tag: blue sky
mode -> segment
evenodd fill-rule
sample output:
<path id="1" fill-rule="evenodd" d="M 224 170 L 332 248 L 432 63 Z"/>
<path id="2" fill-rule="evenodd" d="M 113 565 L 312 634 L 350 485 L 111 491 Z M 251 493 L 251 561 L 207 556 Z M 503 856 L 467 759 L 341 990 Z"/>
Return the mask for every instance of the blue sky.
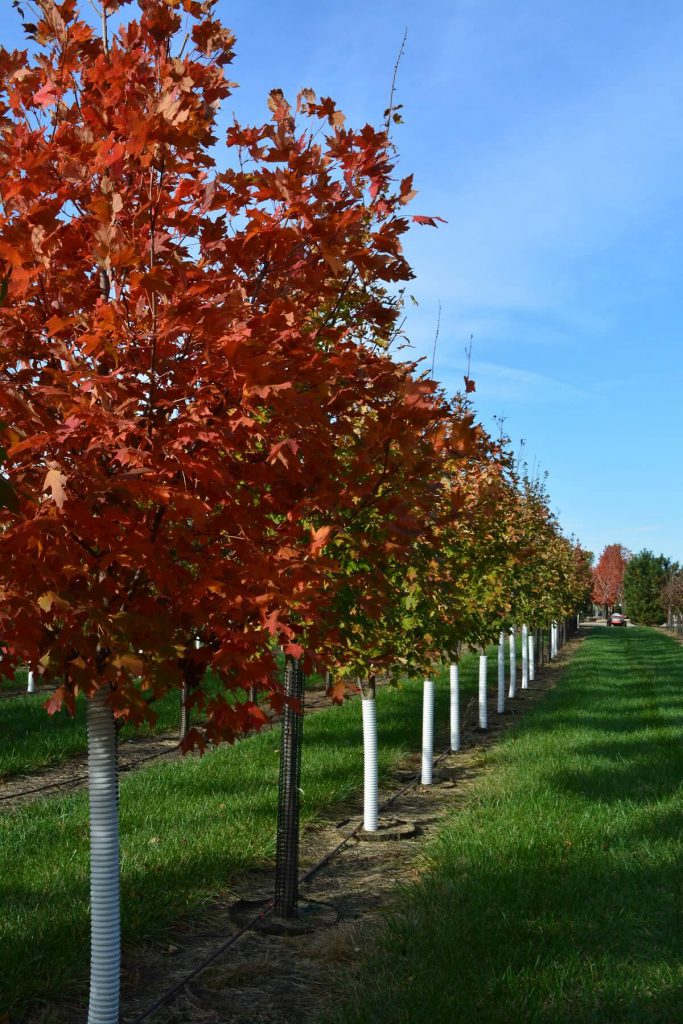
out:
<path id="1" fill-rule="evenodd" d="M 412 212 L 442 215 L 448 222 L 437 230 L 415 227 L 406 245 L 416 276 L 411 289 L 420 305 L 408 311 L 408 330 L 417 354 L 431 355 L 439 303 L 442 315 L 435 373 L 452 391 L 462 383 L 466 345 L 473 334 L 472 374 L 477 382 L 477 409 L 488 426 L 499 413 L 516 444 L 524 437 L 527 457 L 548 472 L 549 491 L 564 528 L 596 552 L 617 541 L 635 550 L 647 547 L 683 561 L 683 534 L 678 523 L 683 491 L 678 465 L 682 431 L 679 401 L 683 380 L 680 338 L 683 315 L 683 61 L 683 5 L 677 0 L 515 0 L 441 0 L 299 4 L 219 1 L 218 12 L 237 35 L 237 58 L 231 73 L 241 86 L 228 103 L 241 119 L 263 118 L 268 90 L 277 86 L 293 97 L 303 85 L 335 98 L 352 123 L 379 122 L 388 101 L 393 66 L 405 27 L 409 34 L 397 81 L 405 122 L 395 130 L 402 174 L 414 172 L 418 193 Z M 18 34 L 3 27 L 4 45 L 18 43 Z"/>

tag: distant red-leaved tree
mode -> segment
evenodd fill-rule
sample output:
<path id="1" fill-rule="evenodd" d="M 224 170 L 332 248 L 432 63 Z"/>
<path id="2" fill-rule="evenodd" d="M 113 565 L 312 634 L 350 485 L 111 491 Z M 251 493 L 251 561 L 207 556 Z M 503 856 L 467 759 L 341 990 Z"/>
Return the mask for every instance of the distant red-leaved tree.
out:
<path id="1" fill-rule="evenodd" d="M 605 547 L 593 571 L 593 584 L 591 597 L 594 602 L 605 607 L 612 607 L 623 602 L 623 582 L 625 569 L 631 554 L 622 544 L 612 544 Z"/>

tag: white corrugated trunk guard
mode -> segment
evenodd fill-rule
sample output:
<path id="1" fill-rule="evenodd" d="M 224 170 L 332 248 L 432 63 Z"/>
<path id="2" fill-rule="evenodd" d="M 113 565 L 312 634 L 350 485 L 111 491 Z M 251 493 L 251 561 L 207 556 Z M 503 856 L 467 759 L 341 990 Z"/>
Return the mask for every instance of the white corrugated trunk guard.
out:
<path id="1" fill-rule="evenodd" d="M 27 688 L 27 693 L 35 693 L 35 677 L 33 669 L 28 669 Z"/>
<path id="2" fill-rule="evenodd" d="M 487 655 L 481 654 L 479 658 L 479 728 L 485 731 L 488 727 L 487 706 Z"/>
<path id="3" fill-rule="evenodd" d="M 529 677 L 529 632 L 527 624 L 522 624 L 522 668 L 521 685 L 522 689 L 528 689 Z"/>
<path id="4" fill-rule="evenodd" d="M 378 781 L 378 757 L 376 703 L 376 699 L 362 696 L 362 705 L 363 739 L 364 763 L 364 810 L 363 827 L 365 831 L 373 832 L 378 830 L 379 804 Z"/>
<path id="5" fill-rule="evenodd" d="M 528 642 L 529 660 L 529 677 L 530 681 L 535 681 L 535 644 L 534 633 L 532 629 L 529 634 Z"/>
<path id="6" fill-rule="evenodd" d="M 450 668 L 450 747 L 451 751 L 460 751 L 460 690 L 459 667 L 459 663 L 451 663 Z"/>
<path id="7" fill-rule="evenodd" d="M 434 681 L 426 678 L 423 685 L 423 722 L 422 747 L 421 784 L 428 785 L 432 784 L 433 761 L 434 702 Z"/>
<path id="8" fill-rule="evenodd" d="M 558 651 L 558 629 L 557 624 L 554 620 L 551 624 L 551 658 L 556 658 Z"/>
<path id="9" fill-rule="evenodd" d="M 117 1024 L 119 1019 L 120 953 L 119 837 L 117 764 L 116 759 L 116 736 L 113 711 L 107 700 L 107 688 L 102 688 L 87 700 L 88 763 L 90 817 L 91 905 L 91 976 L 88 1024 Z"/>
<path id="10" fill-rule="evenodd" d="M 497 713 L 502 714 L 505 709 L 505 634 L 501 631 L 499 635 L 498 652 L 497 661 L 498 673 L 497 684 L 498 682 L 497 699 Z"/>
<path id="11" fill-rule="evenodd" d="M 513 699 L 516 695 L 516 648 L 515 627 L 510 627 L 509 644 L 509 668 L 510 678 L 508 696 Z"/>

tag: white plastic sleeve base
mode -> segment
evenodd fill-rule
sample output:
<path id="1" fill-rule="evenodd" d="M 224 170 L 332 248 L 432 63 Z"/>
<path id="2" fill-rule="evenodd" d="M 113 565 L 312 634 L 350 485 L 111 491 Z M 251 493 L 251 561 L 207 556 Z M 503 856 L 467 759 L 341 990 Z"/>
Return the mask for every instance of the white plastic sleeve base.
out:
<path id="1" fill-rule="evenodd" d="M 459 667 L 457 663 L 450 664 L 450 750 L 455 751 L 460 751 L 460 690 Z"/>
<path id="2" fill-rule="evenodd" d="M 487 700 L 487 655 L 480 655 L 479 660 L 479 727 L 485 731 L 488 727 Z"/>
<path id="3" fill-rule="evenodd" d="M 115 726 L 112 708 L 107 702 L 107 688 L 98 690 L 87 702 L 88 766 L 90 814 L 91 909 L 91 976 L 88 1024 L 116 1024 L 119 1020 L 120 956 L 119 840 L 118 817 L 118 793 Z"/>
<path id="4" fill-rule="evenodd" d="M 488 729 L 488 712 L 486 686 L 487 677 L 486 664 L 486 654 L 479 654 L 479 729 Z"/>
<path id="5" fill-rule="evenodd" d="M 530 681 L 535 681 L 535 641 L 533 631 L 529 634 L 528 642 L 529 658 L 529 677 Z"/>
<path id="6" fill-rule="evenodd" d="M 33 670 L 29 669 L 28 673 L 27 684 L 27 693 L 35 693 L 35 675 Z"/>
<path id="7" fill-rule="evenodd" d="M 378 760 L 376 699 L 362 697 L 362 707 L 364 770 L 364 793 L 363 826 L 365 831 L 377 831 L 378 827 L 379 807 L 378 777 Z"/>
<path id="8" fill-rule="evenodd" d="M 432 784 L 433 761 L 434 704 L 434 681 L 426 679 L 423 685 L 423 722 L 422 747 L 421 784 L 428 785 Z"/>
<path id="9" fill-rule="evenodd" d="M 509 672 L 510 678 L 508 695 L 510 699 L 516 697 L 516 649 L 515 645 L 516 641 L 514 627 L 510 629 L 509 642 Z"/>
<path id="10" fill-rule="evenodd" d="M 523 623 L 522 628 L 522 663 L 521 686 L 522 689 L 528 689 L 529 679 L 529 631 L 527 625 Z"/>
<path id="11" fill-rule="evenodd" d="M 501 715 L 505 709 L 505 636 L 502 630 L 499 636 L 497 664 L 498 670 L 497 711 Z"/>

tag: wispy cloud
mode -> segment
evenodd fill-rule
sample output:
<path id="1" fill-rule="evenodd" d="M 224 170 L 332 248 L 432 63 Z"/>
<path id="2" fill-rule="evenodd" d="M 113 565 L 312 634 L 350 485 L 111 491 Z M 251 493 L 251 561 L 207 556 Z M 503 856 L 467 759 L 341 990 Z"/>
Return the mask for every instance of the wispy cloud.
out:
<path id="1" fill-rule="evenodd" d="M 553 404 L 562 401 L 574 403 L 593 399 L 593 393 L 566 382 L 540 373 L 486 361 L 473 360 L 471 372 L 476 383 L 479 400 L 489 405 L 493 402 L 520 403 L 527 405 Z"/>
<path id="2" fill-rule="evenodd" d="M 454 165 L 445 185 L 430 193 L 430 204 L 450 221 L 436 239 L 418 235 L 409 244 L 420 275 L 422 296 L 436 299 L 476 318 L 482 310 L 514 314 L 562 309 L 567 326 L 576 326 L 576 309 L 598 318 L 609 315 L 610 296 L 601 303 L 598 290 L 592 296 L 593 310 L 577 300 L 592 289 L 593 262 L 603 260 L 613 248 L 627 244 L 658 214 L 683 194 L 680 166 L 683 159 L 683 134 L 678 128 L 683 91 L 677 48 L 662 21 L 660 34 L 641 47 L 613 56 L 605 74 L 576 81 L 574 90 L 559 98 L 541 85 L 538 97 L 518 96 L 519 104 L 509 108 L 509 126 L 494 125 L 499 134 L 468 139 L 479 160 L 473 161 L 472 151 Z M 475 35 L 469 62 L 463 32 L 476 32 L 468 20 L 454 16 L 445 35 L 451 43 L 456 39 L 467 68 L 481 47 Z M 481 32 L 484 17 L 474 26 Z M 518 32 L 529 32 L 526 21 Z M 446 61 L 438 65 L 443 76 Z M 481 95 L 471 96 L 475 106 Z"/>

